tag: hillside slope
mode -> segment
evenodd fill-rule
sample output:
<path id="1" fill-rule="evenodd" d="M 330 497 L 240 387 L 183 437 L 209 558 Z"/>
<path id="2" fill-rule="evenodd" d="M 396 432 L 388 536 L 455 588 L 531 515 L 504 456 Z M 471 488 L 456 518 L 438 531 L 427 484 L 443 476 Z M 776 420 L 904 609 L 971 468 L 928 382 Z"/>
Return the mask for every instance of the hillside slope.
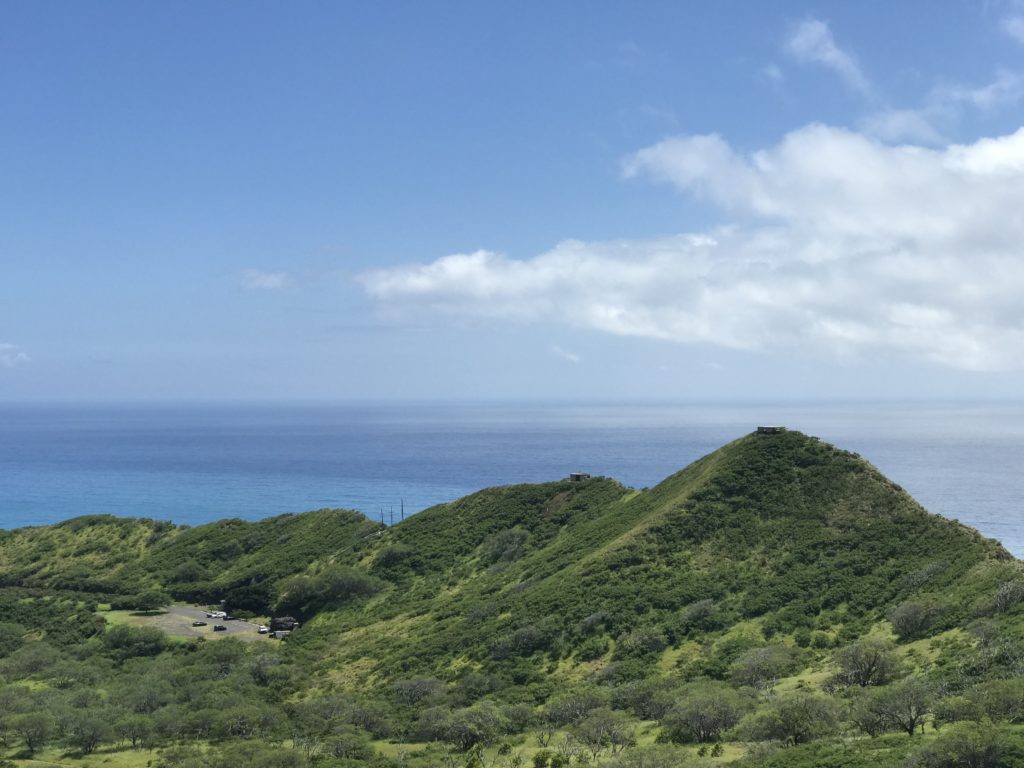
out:
<path id="1" fill-rule="evenodd" d="M 121 736 L 163 768 L 256 760 L 284 768 L 359 766 L 601 765 L 664 768 L 732 762 L 786 766 L 939 766 L 952 753 L 994 755 L 992 766 L 1024 766 L 1024 762 L 1024 569 L 999 544 L 956 522 L 931 515 L 863 459 L 798 432 L 746 435 L 648 489 L 634 491 L 606 478 L 493 488 L 431 508 L 387 529 L 351 511 L 325 510 L 249 523 L 232 519 L 190 529 L 152 521 L 94 517 L 0 534 L 0 677 L 0 727 L 44 712 L 65 744 L 74 743 L 77 719 L 94 713 L 143 728 L 145 737 Z M 171 644 L 148 628 L 104 627 L 97 601 L 130 602 L 153 590 L 184 601 L 225 601 L 231 611 L 296 614 L 304 625 L 285 642 L 244 647 L 230 640 Z M 203 752 L 179 752 L 194 741 Z"/>
<path id="2" fill-rule="evenodd" d="M 677 649 L 689 638 L 705 638 L 688 663 L 693 672 L 710 673 L 731 661 L 717 654 L 707 629 L 745 624 L 752 634 L 804 642 L 806 633 L 818 631 L 813 642 L 830 646 L 857 638 L 902 603 L 915 600 L 928 607 L 929 623 L 918 634 L 955 627 L 981 609 L 996 581 L 1015 566 L 1003 547 L 960 525 L 929 514 L 862 459 L 794 431 L 778 435 L 752 435 L 728 445 L 646 491 L 632 492 L 607 479 L 495 489 L 419 514 L 377 538 L 359 565 L 381 582 L 375 598 L 318 616 L 302 643 L 329 642 L 337 663 L 358 662 L 367 675 L 388 678 L 414 671 L 438 674 L 458 661 L 512 679 L 523 679 L 525 660 L 533 660 L 534 677 L 543 677 L 547 658 L 566 658 L 586 643 L 589 655 L 604 640 L 626 659 L 625 642 L 642 643 L 645 632 L 653 644 Z"/>

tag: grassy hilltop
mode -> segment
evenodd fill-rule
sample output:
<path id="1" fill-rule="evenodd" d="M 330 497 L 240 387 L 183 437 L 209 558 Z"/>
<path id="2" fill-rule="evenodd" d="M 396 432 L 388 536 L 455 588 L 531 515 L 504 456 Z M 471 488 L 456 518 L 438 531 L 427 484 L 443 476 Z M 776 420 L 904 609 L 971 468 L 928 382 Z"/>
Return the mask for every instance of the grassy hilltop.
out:
<path id="1" fill-rule="evenodd" d="M 606 478 L 493 488 L 425 511 L 388 530 L 351 511 L 325 510 L 249 523 L 233 519 L 189 529 L 155 521 L 88 516 L 53 526 L 0 532 L 0 677 L 0 743 L 14 759 L 166 766 L 237 762 L 294 766 L 680 766 L 730 763 L 773 766 L 1024 766 L 1024 576 L 1021 566 L 998 544 L 955 522 L 932 516 L 860 457 L 796 432 L 742 437 L 650 488 L 638 492 Z M 110 623 L 105 608 L 147 609 L 174 601 L 225 603 L 242 616 L 294 615 L 304 623 L 285 643 L 177 640 L 152 627 Z"/>

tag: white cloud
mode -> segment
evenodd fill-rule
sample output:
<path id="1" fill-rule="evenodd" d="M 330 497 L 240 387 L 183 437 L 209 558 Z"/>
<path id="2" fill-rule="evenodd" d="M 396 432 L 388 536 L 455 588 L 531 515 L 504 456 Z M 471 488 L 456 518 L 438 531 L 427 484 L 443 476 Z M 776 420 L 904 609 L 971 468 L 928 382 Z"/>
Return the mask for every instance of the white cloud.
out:
<path id="1" fill-rule="evenodd" d="M 10 369 L 29 362 L 30 360 L 29 356 L 18 348 L 16 345 L 8 343 L 0 343 L 0 367 Z"/>
<path id="2" fill-rule="evenodd" d="M 447 256 L 432 262 L 369 272 L 360 278 L 368 292 L 380 300 L 399 298 L 406 309 L 427 308 L 445 313 L 523 322 L 543 321 L 617 334 L 751 350 L 799 349 L 841 357 L 888 352 L 962 369 L 986 370 L 1024 367 L 1024 213 L 1020 203 L 1024 179 L 1024 129 L 1014 134 L 936 149 L 913 145 L 891 146 L 856 132 L 813 124 L 788 134 L 777 145 L 743 155 L 718 136 L 686 136 L 669 139 L 637 152 L 626 164 L 626 173 L 662 179 L 691 194 L 704 196 L 732 214 L 737 223 L 704 233 L 644 241 L 564 242 L 533 258 L 516 260 L 488 251 Z"/>
<path id="3" fill-rule="evenodd" d="M 1021 44 L 1024 44 L 1024 15 L 1018 14 L 1010 14 L 1002 19 L 1001 24 L 1004 32 Z"/>
<path id="4" fill-rule="evenodd" d="M 241 277 L 241 284 L 243 288 L 254 290 L 272 290 L 284 288 L 291 283 L 291 279 L 287 272 L 270 272 L 257 269 L 247 269 L 242 272 Z"/>
<path id="5" fill-rule="evenodd" d="M 871 136 L 895 143 L 906 141 L 936 146 L 945 142 L 943 126 L 948 131 L 953 130 L 964 112 L 970 109 L 988 113 L 1015 106 L 1024 100 L 1024 74 L 1005 70 L 997 73 L 993 80 L 983 85 L 945 84 L 934 87 L 918 109 L 884 109 L 868 115 L 860 123 L 861 130 Z"/>
<path id="6" fill-rule="evenodd" d="M 931 98 L 933 103 L 955 106 L 960 105 L 971 106 L 981 110 L 988 111 L 1016 104 L 1024 97 L 1024 74 L 1008 71 L 1000 71 L 993 81 L 983 86 L 974 87 L 960 86 L 943 86 L 935 89 Z"/>
<path id="7" fill-rule="evenodd" d="M 925 111 L 905 109 L 889 109 L 870 114 L 861 122 L 861 127 L 864 132 L 887 142 L 896 143 L 907 141 L 921 143 L 928 145 L 937 145 L 943 143 L 944 139 L 942 135 L 934 125 L 932 119 Z"/>
<path id="8" fill-rule="evenodd" d="M 809 19 L 797 25 L 787 40 L 785 46 L 786 51 L 799 62 L 819 64 L 835 72 L 849 87 L 864 93 L 870 90 L 869 82 L 861 70 L 854 56 L 840 48 L 836 43 L 827 23 L 816 19 Z"/>
<path id="9" fill-rule="evenodd" d="M 551 345 L 551 352 L 558 357 L 566 361 L 574 364 L 578 364 L 582 362 L 582 357 L 574 352 L 567 351 L 556 345 Z"/>

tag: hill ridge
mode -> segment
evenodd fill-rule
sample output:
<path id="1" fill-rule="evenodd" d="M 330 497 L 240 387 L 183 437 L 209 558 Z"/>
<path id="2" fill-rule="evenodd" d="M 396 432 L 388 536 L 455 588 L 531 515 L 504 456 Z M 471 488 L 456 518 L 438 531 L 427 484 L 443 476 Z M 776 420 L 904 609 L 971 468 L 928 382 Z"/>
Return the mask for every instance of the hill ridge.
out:
<path id="1" fill-rule="evenodd" d="M 968 704 L 998 719 L 989 685 L 1019 678 L 1024 701 L 1024 645 L 1011 638 L 1024 636 L 1024 564 L 974 530 L 929 513 L 865 459 L 810 436 L 788 432 L 744 435 L 645 489 L 632 489 L 605 477 L 492 487 L 425 511 L 387 528 L 352 510 L 320 510 L 252 522 L 230 519 L 191 528 L 150 520 L 94 516 L 0 533 L 0 609 L 10 623 L 0 635 L 0 676 L 61 691 L 74 686 L 81 658 L 104 657 L 96 676 L 131 677 L 138 672 L 211 661 L 205 677 L 184 687 L 208 691 L 204 722 L 226 722 L 214 739 L 231 740 L 233 727 L 279 739 L 320 739 L 318 749 L 355 739 L 363 755 L 401 749 L 409 766 L 480 765 L 428 745 L 440 741 L 455 749 L 488 748 L 491 763 L 519 749 L 537 765 L 556 766 L 540 742 L 557 744 L 573 765 L 580 765 L 589 728 L 620 727 L 644 743 L 661 739 L 665 747 L 617 747 L 644 760 L 665 752 L 664 766 L 689 765 L 699 748 L 685 743 L 729 739 L 729 759 L 748 753 L 748 742 L 823 739 L 766 765 L 831 765 L 829 731 L 778 735 L 779 708 L 791 701 L 814 707 L 820 720 L 847 729 L 876 728 L 857 707 L 876 701 L 843 678 L 850 656 L 865 648 L 886 658 L 886 676 L 862 685 L 925 686 L 945 696 L 928 717 L 962 716 Z M 255 642 L 249 651 L 211 634 L 169 645 L 159 630 L 130 624 L 160 623 L 159 615 L 130 613 L 172 601 L 217 603 L 242 616 L 293 615 L 303 623 L 285 643 Z M 882 740 L 844 743 L 843 766 L 896 765 L 911 749 Z M 683 713 L 696 700 L 734 713 L 718 730 L 695 733 Z M 610 756 L 607 732 L 590 746 L 610 767 L 635 768 Z M 303 729 L 329 710 L 325 737 Z M 279 708 L 256 715 L 254 699 Z M 187 768 L 163 756 L 156 768 Z M 175 705 L 185 712 L 198 705 L 190 698 Z M 370 763 L 347 757 L 336 768 Z M 153 695 L 174 699 L 170 684 Z M 236 694 L 217 693 L 219 686 L 237 686 Z M 62 661 L 39 665 L 47 653 Z M 317 762 L 314 751 L 299 763 Z"/>

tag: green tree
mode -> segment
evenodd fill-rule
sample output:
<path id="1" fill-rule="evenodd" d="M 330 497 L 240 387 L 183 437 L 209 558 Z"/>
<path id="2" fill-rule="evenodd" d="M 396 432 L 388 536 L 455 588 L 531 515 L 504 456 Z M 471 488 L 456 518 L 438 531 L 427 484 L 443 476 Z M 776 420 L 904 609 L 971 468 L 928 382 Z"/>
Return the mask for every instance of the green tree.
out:
<path id="1" fill-rule="evenodd" d="M 474 746 L 493 743 L 505 730 L 506 723 L 499 710 L 491 702 L 482 702 L 474 706 L 457 711 L 452 716 L 446 727 L 446 740 L 460 749 L 467 750 Z"/>
<path id="2" fill-rule="evenodd" d="M 922 602 L 913 600 L 909 600 L 897 605 L 890 614 L 890 621 L 894 631 L 901 642 L 905 642 L 923 637 L 932 624 L 935 617 L 935 611 L 932 606 Z"/>
<path id="3" fill-rule="evenodd" d="M 54 722 L 50 716 L 41 712 L 30 712 L 13 717 L 11 723 L 12 729 L 22 740 L 29 753 L 33 754 L 48 743 L 53 733 Z"/>
<path id="4" fill-rule="evenodd" d="M 835 729 L 837 722 L 836 706 L 832 701 L 819 695 L 806 692 L 797 692 L 780 697 L 766 707 L 745 718 L 737 728 L 752 740 L 777 740 L 789 745 L 797 745 L 829 734 Z"/>
<path id="5" fill-rule="evenodd" d="M 369 734 L 365 731 L 352 725 L 342 724 L 334 727 L 324 743 L 324 751 L 332 757 L 353 760 L 368 760 L 373 756 L 374 752 Z"/>
<path id="6" fill-rule="evenodd" d="M 793 650 L 782 646 L 768 646 L 759 648 L 753 648 L 743 652 L 733 663 L 730 668 L 730 676 L 734 683 L 741 686 L 750 686 L 758 689 L 773 688 L 777 679 L 793 671 L 796 666 Z"/>
<path id="7" fill-rule="evenodd" d="M 724 683 L 710 682 L 691 685 L 680 691 L 680 700 L 663 718 L 661 722 L 670 740 L 679 743 L 703 743 L 716 741 L 721 738 L 724 731 L 736 725 L 744 713 L 750 709 L 749 699 Z"/>
<path id="8" fill-rule="evenodd" d="M 1019 723 L 1024 722 L 1024 678 L 1011 678 L 1008 679 L 988 681 L 975 686 L 967 692 L 967 698 L 973 702 L 992 720 L 1013 723 Z"/>
<path id="9" fill-rule="evenodd" d="M 165 591 L 161 589 L 153 588 L 140 593 L 133 598 L 133 605 L 131 606 L 134 610 L 142 612 L 152 612 L 160 610 L 171 604 L 172 600 L 171 596 Z"/>
<path id="10" fill-rule="evenodd" d="M 592 711 L 572 727 L 572 734 L 588 749 L 595 760 L 604 751 L 610 748 L 613 754 L 635 743 L 634 730 L 626 715 L 606 708 L 599 708 Z"/>
<path id="11" fill-rule="evenodd" d="M 114 730 L 119 738 L 130 743 L 133 748 L 138 748 L 148 739 L 153 729 L 153 724 L 149 718 L 138 714 L 130 713 L 118 719 L 114 726 Z"/>
<path id="12" fill-rule="evenodd" d="M 838 680 L 842 684 L 861 687 L 885 685 L 893 680 L 899 674 L 899 664 L 895 652 L 895 646 L 891 641 L 874 638 L 865 638 L 840 650 L 835 655 L 835 661 L 839 668 Z"/>
<path id="13" fill-rule="evenodd" d="M 100 744 L 113 740 L 113 730 L 106 717 L 88 711 L 73 716 L 66 738 L 67 743 L 71 746 L 78 749 L 82 754 L 92 754 Z"/>
<path id="14" fill-rule="evenodd" d="M 865 695 L 855 706 L 855 722 L 871 736 L 880 729 L 905 731 L 909 736 L 913 736 L 919 726 L 923 729 L 924 720 L 932 711 L 933 694 L 930 686 L 925 682 L 917 678 L 908 678 L 889 686 L 876 689 Z"/>

